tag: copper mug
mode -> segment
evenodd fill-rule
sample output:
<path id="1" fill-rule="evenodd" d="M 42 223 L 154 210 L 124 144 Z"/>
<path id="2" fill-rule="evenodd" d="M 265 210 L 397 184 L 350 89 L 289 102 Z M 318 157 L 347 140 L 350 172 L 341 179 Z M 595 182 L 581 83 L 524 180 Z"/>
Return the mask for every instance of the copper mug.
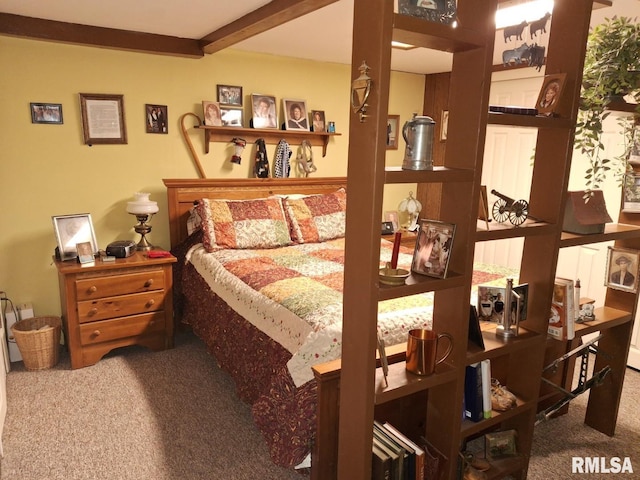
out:
<path id="1" fill-rule="evenodd" d="M 406 359 L 406 369 L 415 374 L 424 376 L 434 373 L 436 365 L 442 363 L 449 355 L 453 349 L 453 339 L 451 335 L 447 333 L 442 333 L 438 334 L 432 330 L 422 329 L 413 329 L 409 331 L 408 337 Z M 439 342 L 441 338 L 446 338 L 449 342 L 448 348 L 442 357 L 437 360 L 437 351 Z"/>

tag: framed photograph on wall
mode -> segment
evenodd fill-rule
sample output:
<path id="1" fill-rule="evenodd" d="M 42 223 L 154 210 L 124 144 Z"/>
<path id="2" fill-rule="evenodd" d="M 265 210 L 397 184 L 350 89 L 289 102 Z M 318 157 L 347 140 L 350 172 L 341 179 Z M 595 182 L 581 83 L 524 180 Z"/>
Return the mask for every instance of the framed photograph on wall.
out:
<path id="1" fill-rule="evenodd" d="M 220 107 L 221 122 L 222 126 L 235 127 L 243 127 L 243 110 L 236 108 L 228 108 Z"/>
<path id="2" fill-rule="evenodd" d="M 306 101 L 293 99 L 283 99 L 283 104 L 285 119 L 285 126 L 286 130 L 298 130 L 309 131 L 309 126 L 307 116 L 307 112 Z"/>
<path id="3" fill-rule="evenodd" d="M 638 289 L 638 268 L 640 261 L 640 251 L 637 250 L 608 246 L 607 265 L 605 281 L 605 286 L 613 289 L 636 293 Z"/>
<path id="4" fill-rule="evenodd" d="M 92 255 L 97 254 L 99 250 L 94 231 L 91 215 L 87 213 L 78 214 L 55 216 L 51 217 L 57 242 L 57 251 L 56 255 L 63 261 L 76 259 L 78 255 L 77 245 L 86 242 L 90 242 Z"/>
<path id="5" fill-rule="evenodd" d="M 447 223 L 434 220 L 422 219 L 419 223 L 419 229 L 411 268 L 413 272 L 424 275 L 440 278 L 445 278 L 447 274 L 449 261 L 455 233 L 455 224 Z"/>
<path id="6" fill-rule="evenodd" d="M 390 149 L 397 150 L 398 148 L 398 142 L 400 115 L 388 115 L 387 128 L 386 147 L 389 151 Z"/>
<path id="7" fill-rule="evenodd" d="M 222 126 L 222 114 L 220 105 L 216 102 L 210 101 L 202 101 L 204 118 L 204 126 Z"/>
<path id="8" fill-rule="evenodd" d="M 61 104 L 45 103 L 32 103 L 30 105 L 30 110 L 32 123 L 53 124 L 63 124 L 62 106 Z"/>
<path id="9" fill-rule="evenodd" d="M 146 120 L 146 132 L 149 133 L 168 134 L 168 120 L 167 122 L 168 108 L 166 105 L 159 105 L 145 104 Z"/>
<path id="10" fill-rule="evenodd" d="M 220 105 L 238 107 L 242 107 L 243 103 L 243 91 L 241 86 L 221 85 L 217 85 L 217 100 Z"/>
<path id="11" fill-rule="evenodd" d="M 101 144 L 127 144 L 127 138 L 124 113 L 124 106 L 123 95 L 93 94 L 80 93 L 81 110 L 83 127 L 84 141 L 86 145 Z"/>
<path id="12" fill-rule="evenodd" d="M 539 114 L 547 116 L 553 116 L 557 107 L 558 102 L 560 98 L 566 77 L 566 73 L 560 73 L 558 74 L 546 75 L 536 103 L 536 108 Z"/>
<path id="13" fill-rule="evenodd" d="M 456 17 L 456 0 L 398 0 L 398 8 L 400 14 L 423 18 L 430 21 L 446 24 L 452 24 Z"/>
<path id="14" fill-rule="evenodd" d="M 259 94 L 251 94 L 252 104 L 252 119 L 251 124 L 252 128 L 277 128 L 277 120 L 276 101 L 274 96 Z"/>
<path id="15" fill-rule="evenodd" d="M 317 132 L 326 132 L 325 112 L 318 110 L 311 110 L 312 131 Z"/>

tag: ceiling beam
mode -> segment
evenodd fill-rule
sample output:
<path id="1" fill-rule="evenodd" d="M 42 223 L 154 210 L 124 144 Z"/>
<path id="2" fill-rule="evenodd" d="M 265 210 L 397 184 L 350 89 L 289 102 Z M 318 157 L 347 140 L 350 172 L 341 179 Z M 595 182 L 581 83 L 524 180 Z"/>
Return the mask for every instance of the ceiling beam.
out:
<path id="1" fill-rule="evenodd" d="M 40 40 L 99 47 L 147 53 L 196 58 L 200 58 L 204 56 L 197 40 L 132 31 L 115 29 L 55 21 L 4 13 L 0 13 L 0 34 Z"/>
<path id="2" fill-rule="evenodd" d="M 236 20 L 203 37 L 200 41 L 200 46 L 205 53 L 211 54 L 285 23 L 289 21 L 312 12 L 339 0 L 272 0 L 271 2 Z"/>

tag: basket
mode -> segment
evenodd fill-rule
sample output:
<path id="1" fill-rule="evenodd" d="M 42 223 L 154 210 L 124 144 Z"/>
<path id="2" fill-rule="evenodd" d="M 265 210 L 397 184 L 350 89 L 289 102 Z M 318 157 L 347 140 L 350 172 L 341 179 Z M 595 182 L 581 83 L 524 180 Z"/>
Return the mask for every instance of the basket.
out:
<path id="1" fill-rule="evenodd" d="M 60 317 L 52 316 L 41 316 L 18 321 L 11 328 L 11 330 L 22 357 L 26 369 L 31 371 L 47 369 L 53 367 L 58 363 L 60 346 L 61 326 L 61 321 Z"/>

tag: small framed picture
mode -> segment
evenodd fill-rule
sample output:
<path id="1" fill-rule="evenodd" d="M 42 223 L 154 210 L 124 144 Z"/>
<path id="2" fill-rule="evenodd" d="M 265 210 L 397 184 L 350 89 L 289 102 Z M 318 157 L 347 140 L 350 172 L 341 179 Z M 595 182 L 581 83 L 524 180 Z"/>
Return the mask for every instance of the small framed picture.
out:
<path id="1" fill-rule="evenodd" d="M 499 431 L 485 434 L 485 457 L 490 460 L 508 457 L 517 455 L 517 431 L 512 429 L 512 430 Z"/>
<path id="2" fill-rule="evenodd" d="M 221 85 L 217 85 L 217 100 L 220 105 L 238 107 L 242 107 L 243 103 L 243 92 L 241 86 Z"/>
<path id="3" fill-rule="evenodd" d="M 558 74 L 546 75 L 536 103 L 536 108 L 539 114 L 546 116 L 553 116 L 557 107 L 558 102 L 560 98 L 566 77 L 566 73 L 560 73 Z"/>
<path id="4" fill-rule="evenodd" d="M 238 108 L 228 108 L 220 107 L 221 122 L 222 126 L 235 127 L 243 127 L 243 110 Z"/>
<path id="5" fill-rule="evenodd" d="M 307 118 L 307 113 L 306 102 L 303 100 L 287 99 L 283 99 L 283 104 L 286 130 L 298 130 L 309 131 L 309 126 Z"/>
<path id="6" fill-rule="evenodd" d="M 441 278 L 446 278 L 455 232 L 455 226 L 456 225 L 434 220 L 423 219 L 419 221 L 419 229 L 411 268 L 413 272 L 420 274 Z"/>
<path id="7" fill-rule="evenodd" d="M 89 145 L 98 144 L 127 144 L 127 138 L 124 113 L 124 95 L 96 94 L 79 93 L 80 98 L 84 139 L 85 144 Z"/>
<path id="8" fill-rule="evenodd" d="M 222 114 L 220 105 L 216 102 L 210 101 L 202 101 L 204 118 L 204 126 L 223 126 L 222 118 Z"/>
<path id="9" fill-rule="evenodd" d="M 145 104 L 146 116 L 146 132 L 149 133 L 168 134 L 167 107 L 166 105 L 159 105 Z"/>
<path id="10" fill-rule="evenodd" d="M 626 176 L 623 188 L 623 207 L 622 211 L 628 213 L 640 213 L 640 174 L 634 172 L 634 174 Z"/>
<path id="11" fill-rule="evenodd" d="M 30 108 L 32 123 L 53 124 L 63 124 L 62 104 L 44 103 L 30 103 Z"/>
<path id="12" fill-rule="evenodd" d="M 440 141 L 443 142 L 447 140 L 447 139 L 449 112 L 448 110 L 443 110 L 441 116 Z"/>
<path id="13" fill-rule="evenodd" d="M 447 24 L 453 23 L 456 17 L 456 0 L 398 0 L 399 13 L 403 15 L 408 15 L 425 19 L 430 21 Z"/>
<path id="14" fill-rule="evenodd" d="M 311 110 L 312 126 L 312 131 L 317 132 L 325 132 L 326 130 L 325 115 L 325 111 L 315 110 Z"/>
<path id="15" fill-rule="evenodd" d="M 613 289 L 636 293 L 638 289 L 638 268 L 640 257 L 640 251 L 636 250 L 610 246 L 608 248 L 606 276 L 605 279 L 605 286 Z"/>
<path id="16" fill-rule="evenodd" d="M 251 95 L 252 101 L 252 127 L 260 129 L 263 128 L 277 128 L 277 114 L 275 97 L 270 95 L 253 94 Z"/>
<path id="17" fill-rule="evenodd" d="M 78 261 L 82 264 L 90 263 L 94 262 L 95 258 L 92 249 L 93 248 L 91 242 L 81 242 L 76 245 L 76 248 L 78 257 Z"/>
<path id="18" fill-rule="evenodd" d="M 91 255 L 98 253 L 98 246 L 93 227 L 91 215 L 87 213 L 78 214 L 55 216 L 51 217 L 57 242 L 57 255 L 62 261 L 76 259 L 78 255 L 77 245 L 86 242 L 91 243 Z"/>
<path id="19" fill-rule="evenodd" d="M 387 130 L 386 144 L 386 148 L 389 150 L 393 149 L 396 150 L 398 149 L 398 139 L 400 116 L 398 115 L 388 115 Z"/>
<path id="20" fill-rule="evenodd" d="M 399 222 L 399 215 L 397 211 L 387 211 L 385 212 L 384 213 L 384 221 L 391 222 L 393 226 L 393 231 L 396 232 L 400 229 Z"/>

